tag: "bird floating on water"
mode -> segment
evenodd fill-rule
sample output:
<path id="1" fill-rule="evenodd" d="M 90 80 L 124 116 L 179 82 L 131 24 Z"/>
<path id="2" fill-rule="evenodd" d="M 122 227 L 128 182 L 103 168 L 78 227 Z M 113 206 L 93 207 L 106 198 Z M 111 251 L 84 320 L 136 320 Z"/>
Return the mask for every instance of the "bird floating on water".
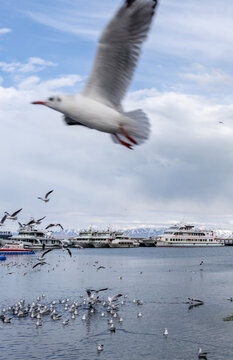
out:
<path id="1" fill-rule="evenodd" d="M 200 348 L 198 352 L 198 358 L 201 359 L 207 360 L 207 352 L 203 352 L 201 348 Z"/>
<path id="2" fill-rule="evenodd" d="M 126 0 L 106 27 L 103 32 L 99 42 L 95 59 L 91 73 L 87 82 L 83 89 L 80 93 L 71 95 L 58 95 L 52 96 L 43 101 L 35 101 L 31 104 L 42 104 L 64 114 L 64 120 L 67 125 L 74 125 L 83 126 L 103 132 L 109 133 L 113 141 L 130 149 L 135 145 L 139 145 L 143 143 L 148 139 L 150 131 L 150 124 L 147 116 L 141 109 L 125 112 L 122 106 L 122 101 L 126 93 L 132 79 L 138 60 L 141 50 L 142 45 L 148 34 L 158 0 Z"/>
<path id="3" fill-rule="evenodd" d="M 102 344 L 98 344 L 97 346 L 97 350 L 100 352 L 101 351 L 103 351 L 104 345 Z"/>
<path id="4" fill-rule="evenodd" d="M 163 335 L 167 337 L 168 335 L 168 330 L 169 329 L 165 328 L 163 334 Z"/>

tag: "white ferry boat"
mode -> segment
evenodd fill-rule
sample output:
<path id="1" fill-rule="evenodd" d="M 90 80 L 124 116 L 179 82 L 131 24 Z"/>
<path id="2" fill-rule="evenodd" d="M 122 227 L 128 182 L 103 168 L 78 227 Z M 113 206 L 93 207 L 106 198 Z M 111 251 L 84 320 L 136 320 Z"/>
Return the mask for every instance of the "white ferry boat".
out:
<path id="1" fill-rule="evenodd" d="M 9 240 L 12 236 L 12 233 L 9 231 L 0 231 L 0 244 L 3 244 L 7 241 L 5 240 Z"/>
<path id="2" fill-rule="evenodd" d="M 80 247 L 84 248 L 93 247 L 91 240 L 93 234 L 93 230 L 91 228 L 88 230 L 83 230 L 79 232 L 79 235 L 69 239 L 71 242 L 73 247 Z"/>
<path id="3" fill-rule="evenodd" d="M 157 237 L 156 243 L 156 247 L 205 247 L 222 246 L 226 245 L 224 243 L 216 238 L 212 230 L 201 230 L 196 228 L 192 225 L 183 225 L 177 226 L 179 225 L 171 226 L 171 227 L 165 231 L 163 235 Z"/>
<path id="4" fill-rule="evenodd" d="M 122 232 L 116 232 L 114 235 L 115 239 L 110 242 L 109 243 L 109 247 L 114 248 L 126 248 L 139 247 L 140 244 L 139 241 L 138 241 L 131 239 Z"/>
<path id="5" fill-rule="evenodd" d="M 72 246 L 77 247 L 81 246 L 82 248 L 93 247 L 98 248 L 109 247 L 109 244 L 113 238 L 113 234 L 109 229 L 105 231 L 100 231 L 92 230 L 91 228 L 88 230 L 80 231 L 78 236 L 71 239 L 70 239 L 72 243 Z"/>
<path id="6" fill-rule="evenodd" d="M 91 243 L 95 248 L 104 248 L 109 247 L 109 245 L 113 239 L 113 232 L 108 229 L 109 230 L 103 231 L 97 231 L 92 234 Z"/>
<path id="7" fill-rule="evenodd" d="M 23 244 L 25 249 L 40 250 L 44 249 L 48 249 L 56 247 L 58 248 L 62 247 L 62 240 L 58 239 L 53 236 L 51 232 L 47 232 L 47 233 L 41 230 L 36 229 L 30 226 L 25 227 L 18 230 L 18 235 L 13 235 L 10 239 L 12 243 L 19 244 Z"/>

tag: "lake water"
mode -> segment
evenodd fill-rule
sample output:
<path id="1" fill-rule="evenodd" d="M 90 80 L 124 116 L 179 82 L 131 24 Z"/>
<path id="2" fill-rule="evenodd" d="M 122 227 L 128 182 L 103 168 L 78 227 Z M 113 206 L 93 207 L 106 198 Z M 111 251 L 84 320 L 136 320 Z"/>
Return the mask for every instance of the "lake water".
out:
<path id="1" fill-rule="evenodd" d="M 199 347 L 208 352 L 208 359 L 228 360 L 233 358 L 233 321 L 223 321 L 224 317 L 233 314 L 233 302 L 226 300 L 233 295 L 233 247 L 222 248 L 148 248 L 126 249 L 72 249 L 72 259 L 67 253 L 57 249 L 45 256 L 49 265 L 32 269 L 32 265 L 36 263 L 36 255 L 8 256 L 7 262 L 0 262 L 0 310 L 16 303 L 21 299 L 25 299 L 25 304 L 30 303 L 43 294 L 47 296 L 39 302 L 49 304 L 53 300 L 70 298 L 70 304 L 75 300 L 82 301 L 80 294 L 86 297 L 85 288 L 97 289 L 106 287 L 110 289 L 99 294 L 101 300 L 118 293 L 126 294 L 125 305 L 120 304 L 123 297 L 119 299 L 119 313 L 125 321 L 121 324 L 115 319 L 116 332 L 111 334 L 107 320 L 110 316 L 100 303 L 93 314 L 89 313 L 88 306 L 80 306 L 80 315 L 71 321 L 71 313 L 64 310 L 64 305 L 55 304 L 64 319 L 70 319 L 68 326 L 63 326 L 61 321 L 52 321 L 49 316 L 42 317 L 42 326 L 36 328 L 36 320 L 29 317 L 21 318 L 13 317 L 10 324 L 0 323 L 0 359 L 20 360 L 25 359 L 52 359 L 61 360 L 78 359 L 82 360 L 102 359 L 124 359 L 137 360 L 141 359 L 188 360 L 197 359 Z M 188 297 L 204 300 L 204 305 L 189 309 Z M 101 353 L 96 352 L 98 343 L 105 345 Z M 143 299 L 143 305 L 134 304 L 133 299 Z M 87 314 L 87 320 L 82 322 L 81 317 L 83 313 Z M 163 336 L 164 327 L 168 329 L 168 337 Z M 102 310 L 107 314 L 103 319 L 100 315 Z M 100 264 L 106 269 L 95 270 Z M 137 317 L 138 312 L 143 313 L 141 318 Z M 201 259 L 204 263 L 200 267 Z"/>

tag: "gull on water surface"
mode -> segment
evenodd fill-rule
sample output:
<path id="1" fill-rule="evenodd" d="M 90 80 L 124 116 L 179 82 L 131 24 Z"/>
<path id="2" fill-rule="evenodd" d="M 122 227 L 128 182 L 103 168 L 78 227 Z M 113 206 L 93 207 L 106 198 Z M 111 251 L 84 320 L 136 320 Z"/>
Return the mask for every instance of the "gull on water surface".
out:
<path id="1" fill-rule="evenodd" d="M 148 139 L 150 131 L 150 124 L 147 116 L 141 109 L 125 112 L 121 104 L 129 86 L 141 52 L 142 44 L 146 38 L 149 30 L 158 0 L 126 0 L 106 27 L 103 32 L 98 44 L 95 60 L 89 77 L 83 89 L 80 93 L 71 95 L 58 95 L 52 96 L 43 101 L 34 101 L 33 104 L 41 104 L 60 112 L 64 115 L 64 120 L 67 125 L 76 125 L 83 126 L 105 132 L 110 134 L 113 141 L 130 149 L 135 145 L 139 145 L 143 143 Z"/>

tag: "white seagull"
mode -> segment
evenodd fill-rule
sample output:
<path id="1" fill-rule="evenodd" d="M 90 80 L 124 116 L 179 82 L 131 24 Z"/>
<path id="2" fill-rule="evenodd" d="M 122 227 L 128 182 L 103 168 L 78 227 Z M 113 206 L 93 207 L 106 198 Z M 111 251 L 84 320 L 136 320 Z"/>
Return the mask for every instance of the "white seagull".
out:
<path id="1" fill-rule="evenodd" d="M 139 145 L 143 143 L 148 139 L 150 131 L 150 124 L 147 115 L 140 109 L 135 110 L 128 112 L 124 112 L 121 104 L 129 86 L 135 70 L 141 50 L 142 44 L 147 37 L 158 0 L 125 0 L 123 4 L 105 28 L 99 41 L 96 55 L 92 70 L 88 80 L 83 89 L 80 93 L 71 95 L 58 95 L 52 96 L 43 101 L 35 101 L 31 104 L 40 104 L 51 108 L 64 114 L 64 120 L 67 125 L 79 125 L 111 134 L 111 137 L 114 142 L 122 145 L 130 149 L 135 145 Z"/>
<path id="2" fill-rule="evenodd" d="M 22 209 L 22 208 L 18 210 L 11 214 L 9 214 L 9 213 L 5 211 L 6 216 L 7 214 L 7 219 L 13 220 L 17 220 L 17 216 L 16 216 Z"/>
<path id="3" fill-rule="evenodd" d="M 45 197 L 38 197 L 38 199 L 43 200 L 41 201 L 47 202 L 51 199 L 47 197 L 55 190 L 50 190 L 50 191 L 46 193 Z"/>

